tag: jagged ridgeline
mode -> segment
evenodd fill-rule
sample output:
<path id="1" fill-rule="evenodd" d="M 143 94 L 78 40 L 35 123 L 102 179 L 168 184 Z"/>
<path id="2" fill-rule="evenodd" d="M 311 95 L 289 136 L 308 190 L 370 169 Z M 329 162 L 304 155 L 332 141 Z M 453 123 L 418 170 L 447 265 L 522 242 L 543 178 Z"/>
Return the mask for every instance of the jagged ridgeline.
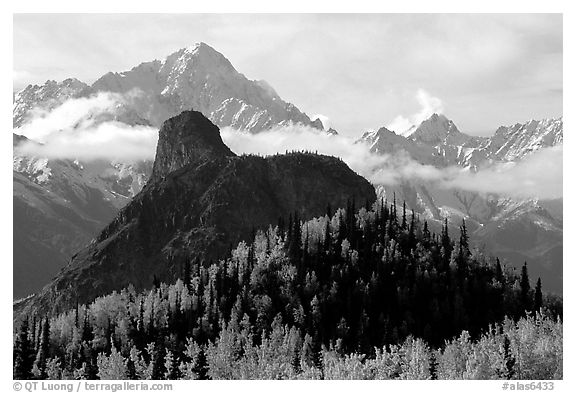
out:
<path id="1" fill-rule="evenodd" d="M 218 128 L 198 112 L 188 111 L 166 121 L 161 128 L 151 181 L 86 248 L 77 253 L 57 277 L 38 294 L 15 305 L 14 378 L 40 378 L 343 378 L 345 370 L 365 370 L 353 377 L 392 378 L 460 378 L 464 377 L 552 379 L 561 376 L 561 302 L 542 293 L 540 280 L 534 285 L 525 266 L 520 275 L 470 247 L 464 221 L 458 233 L 450 233 L 446 222 L 439 236 L 413 213 L 393 202 L 377 201 L 373 186 L 339 159 L 310 153 L 294 153 L 264 157 L 235 155 L 221 140 Z"/>
<path id="2" fill-rule="evenodd" d="M 464 222 L 459 233 L 449 234 L 446 225 L 439 236 L 429 231 L 427 224 L 394 203 L 375 202 L 357 210 L 351 200 L 346 208 L 334 211 L 328 206 L 325 216 L 303 221 L 297 212 L 264 231 L 260 230 L 231 250 L 231 255 L 207 266 L 193 258 L 182 262 L 177 283 L 167 284 L 155 279 L 153 289 L 137 292 L 133 286 L 95 300 L 53 318 L 24 320 L 15 342 L 21 361 L 17 370 L 19 377 L 78 378 L 393 378 L 515 378 L 546 379 L 562 377 L 562 324 L 555 320 L 561 309 L 555 300 L 542 295 L 540 280 L 532 290 L 526 267 L 519 276 L 477 250 L 470 250 Z"/>
<path id="3" fill-rule="evenodd" d="M 308 153 L 295 153 L 264 157 L 235 155 L 222 141 L 218 128 L 199 112 L 186 111 L 166 121 L 160 129 L 156 156 L 151 179 L 144 188 L 88 246 L 78 252 L 56 278 L 39 293 L 15 306 L 15 312 L 59 313 L 74 307 L 77 302 L 89 303 L 98 296 L 121 290 L 131 284 L 138 290 L 149 288 L 155 277 L 164 282 L 173 282 L 179 277 L 184 261 L 197 259 L 207 265 L 228 255 L 240 240 L 250 240 L 253 231 L 277 223 L 279 217 L 287 217 L 293 212 L 298 212 L 300 218 L 309 219 L 324 214 L 327 205 L 345 208 L 347 199 L 373 203 L 376 199 L 374 187 L 365 179 L 357 174 L 338 158 Z"/>

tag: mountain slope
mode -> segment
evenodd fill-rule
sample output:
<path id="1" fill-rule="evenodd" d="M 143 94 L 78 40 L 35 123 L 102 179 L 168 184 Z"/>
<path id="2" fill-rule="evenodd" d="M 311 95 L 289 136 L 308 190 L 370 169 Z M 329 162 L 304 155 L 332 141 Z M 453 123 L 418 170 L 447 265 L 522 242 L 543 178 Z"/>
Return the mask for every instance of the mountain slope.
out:
<path id="1" fill-rule="evenodd" d="M 134 104 L 139 114 L 153 124 L 158 126 L 171 117 L 185 110 L 193 109 L 201 112 L 215 124 L 221 127 L 229 126 L 236 129 L 257 132 L 279 124 L 294 123 L 315 126 L 308 116 L 293 105 L 282 100 L 270 85 L 263 81 L 251 81 L 236 70 L 227 58 L 205 43 L 200 43 L 171 54 L 161 61 L 157 60 L 140 64 L 129 71 L 118 73 L 108 73 L 96 81 L 91 87 L 96 91 L 112 92 L 126 94 L 134 92 Z"/>
<path id="2" fill-rule="evenodd" d="M 154 277 L 169 282 L 179 274 L 185 260 L 200 260 L 206 262 L 224 256 L 232 245 L 241 240 L 248 240 L 253 229 L 265 227 L 297 211 L 300 217 L 309 218 L 323 214 L 327 206 L 344 207 L 349 199 L 372 203 L 375 199 L 374 188 L 364 179 L 352 171 L 340 159 L 319 155 L 298 153 L 266 157 L 244 156 L 239 157 L 230 152 L 220 139 L 217 128 L 208 122 L 199 112 L 186 111 L 176 117 L 165 122 L 161 130 L 153 178 L 145 187 L 98 236 L 93 243 L 79 252 L 59 275 L 38 295 L 31 300 L 27 307 L 55 310 L 79 302 L 87 302 L 98 296 L 133 284 L 137 289 L 151 286 Z"/>
<path id="3" fill-rule="evenodd" d="M 151 171 L 151 163 L 127 164 L 96 161 L 82 164 L 77 161 L 39 158 L 20 155 L 17 148 L 20 143 L 29 142 L 25 137 L 13 135 L 15 152 L 13 158 L 13 193 L 14 215 L 13 221 L 14 241 L 14 290 L 13 294 L 16 298 L 26 296 L 40 289 L 64 266 L 73 253 L 89 242 L 143 186 L 147 179 L 142 173 Z"/>
<path id="4" fill-rule="evenodd" d="M 479 193 L 440 187 L 432 181 L 407 179 L 398 186 L 378 186 L 378 194 L 390 198 L 395 194 L 398 200 L 406 200 L 408 207 L 428 219 L 437 227 L 445 218 L 449 219 L 453 231 L 457 231 L 462 219 L 466 219 L 472 242 L 489 252 L 505 257 L 510 264 L 518 268 L 527 260 L 534 279 L 541 275 L 547 290 L 562 293 L 562 245 L 563 239 L 562 200 L 548 201 L 534 198 L 514 199 L 499 195 Z M 369 143 L 371 151 L 381 154 L 396 154 L 402 150 L 418 163 L 438 167 L 459 166 L 466 170 L 475 171 L 495 163 L 519 163 L 540 149 L 562 144 L 563 118 L 528 122 L 499 128 L 492 137 L 473 137 L 460 132 L 454 123 L 442 115 L 434 114 L 404 137 L 384 128 L 372 133 L 365 133 L 359 142 Z"/>
<path id="5" fill-rule="evenodd" d="M 43 85 L 30 85 L 15 94 L 13 106 L 13 128 L 19 127 L 31 119 L 32 112 L 39 110 L 50 111 L 70 99 L 76 98 L 85 97 L 93 93 L 93 90 L 86 84 L 74 78 L 69 78 L 59 83 L 55 81 L 49 80 Z"/>
<path id="6" fill-rule="evenodd" d="M 372 151 L 384 154 L 388 154 L 403 150 L 414 160 L 423 164 L 431 164 L 438 167 L 456 165 L 473 170 L 477 170 L 483 166 L 496 162 L 515 162 L 527 157 L 532 153 L 542 148 L 550 147 L 563 144 L 563 118 L 538 120 L 532 120 L 525 123 L 499 127 L 492 137 L 476 137 L 460 132 L 455 124 L 443 115 L 433 114 L 430 118 L 425 120 L 417 127 L 413 127 L 410 133 L 400 135 L 383 127 L 378 131 L 365 133 L 358 141 L 370 144 Z"/>
<path id="7" fill-rule="evenodd" d="M 116 103 L 105 110 L 87 111 L 87 117 L 77 121 L 95 124 L 111 121 L 132 125 L 160 125 L 168 118 L 192 108 L 201 112 L 219 126 L 228 126 L 254 132 L 282 124 L 297 123 L 323 129 L 321 121 L 313 122 L 295 106 L 282 100 L 270 85 L 263 81 L 251 81 L 237 71 L 224 56 L 205 44 L 201 43 L 175 52 L 164 59 L 143 63 L 126 72 L 105 74 L 91 86 L 72 78 L 61 82 L 48 81 L 43 85 L 30 85 L 14 95 L 13 118 L 14 133 L 18 134 L 31 120 L 46 116 L 74 99 L 91 99 L 100 94 L 110 94 L 110 99 Z M 76 250 L 97 234 L 118 210 L 140 191 L 151 174 L 151 162 L 117 162 L 74 160 L 54 160 L 26 155 L 18 150 L 17 145 L 27 140 L 20 139 L 14 143 L 14 199 L 24 212 L 33 213 L 34 219 L 15 218 L 13 225 L 15 233 L 22 234 L 22 238 L 14 243 L 15 251 L 14 267 L 17 274 L 14 296 L 24 296 L 41 288 Z M 46 204 L 31 205 L 30 200 L 44 200 L 47 194 L 59 206 L 74 205 L 75 214 L 89 218 L 91 224 L 83 230 L 53 224 L 57 218 Z M 42 235 L 27 236 L 38 231 L 38 227 L 42 228 Z M 39 246 L 45 251 L 28 253 Z M 19 285 L 27 279 L 30 285 Z M 27 181 L 35 184 L 23 186 Z"/>

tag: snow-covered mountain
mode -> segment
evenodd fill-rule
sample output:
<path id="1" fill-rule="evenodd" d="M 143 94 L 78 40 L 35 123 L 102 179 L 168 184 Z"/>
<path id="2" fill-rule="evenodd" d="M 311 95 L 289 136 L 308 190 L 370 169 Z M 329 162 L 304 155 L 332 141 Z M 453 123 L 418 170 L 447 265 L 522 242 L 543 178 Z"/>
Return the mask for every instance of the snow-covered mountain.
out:
<path id="1" fill-rule="evenodd" d="M 71 98 L 89 97 L 101 92 L 117 93 L 124 98 L 125 112 L 130 112 L 131 117 L 144 119 L 148 123 L 158 127 L 167 119 L 185 110 L 193 109 L 201 112 L 220 128 L 229 126 L 239 130 L 257 132 L 279 125 L 294 123 L 301 124 L 324 130 L 322 122 L 317 119 L 314 121 L 292 104 L 284 101 L 265 80 L 250 80 L 236 70 L 227 58 L 205 43 L 200 43 L 171 54 L 164 59 L 144 62 L 128 71 L 120 72 L 109 72 L 98 79 L 90 86 L 76 79 L 67 79 L 61 82 L 48 81 L 43 85 L 30 85 L 14 95 L 13 122 L 14 128 L 18 128 L 30 120 L 38 109 L 51 110 Z M 325 132 L 336 133 L 331 128 Z M 119 110 L 115 107 L 114 114 Z"/>
<path id="2" fill-rule="evenodd" d="M 236 70 L 227 58 L 205 43 L 200 43 L 171 54 L 164 59 L 143 63 L 125 72 L 105 74 L 91 86 L 94 91 L 104 91 L 125 94 L 132 93 L 134 105 L 138 113 L 158 127 L 167 119 L 185 110 L 193 109 L 201 112 L 219 127 L 229 126 L 236 129 L 257 132 L 274 126 L 292 122 L 313 126 L 317 126 L 308 116 L 293 105 L 282 100 L 276 92 L 267 82 L 250 80 Z"/>
<path id="3" fill-rule="evenodd" d="M 247 79 L 223 55 L 202 42 L 171 54 L 164 59 L 145 62 L 128 71 L 107 73 L 90 86 L 76 79 L 67 79 L 61 82 L 49 81 L 42 85 L 31 85 L 14 95 L 13 122 L 15 134 L 40 114 L 46 114 L 73 99 L 88 99 L 102 93 L 111 93 L 119 102 L 107 111 L 89 114 L 92 123 L 114 121 L 132 125 L 159 126 L 163 121 L 188 109 L 198 110 L 220 127 L 230 127 L 254 133 L 279 125 L 297 123 L 335 134 L 335 129 L 326 130 L 320 119 L 312 119 L 292 104 L 284 101 L 267 82 Z M 15 146 L 13 159 L 15 222 L 15 296 L 22 296 L 38 289 L 67 261 L 74 251 L 91 239 L 102 226 L 144 186 L 151 173 L 152 162 L 119 162 L 46 159 L 22 154 Z M 527 259 L 536 266 L 534 273 L 543 276 L 545 285 L 556 290 L 561 289 L 562 201 L 514 200 L 497 195 L 488 195 L 440 188 L 431 183 L 407 181 L 398 186 L 378 188 L 381 195 L 397 195 L 398 200 L 406 200 L 408 207 L 436 223 L 447 217 L 456 226 L 466 217 L 474 241 L 518 264 Z M 500 162 L 519 162 L 541 148 L 562 144 L 563 118 L 529 122 L 499 128 L 492 137 L 474 137 L 461 132 L 453 121 L 440 114 L 435 114 L 403 135 L 384 128 L 364 134 L 358 142 L 368 143 L 372 151 L 381 154 L 391 154 L 403 150 L 417 162 L 439 168 L 454 166 L 473 171 Z M 26 140 L 14 135 L 14 146 Z M 35 270 L 29 267 L 42 265 Z"/>
<path id="4" fill-rule="evenodd" d="M 447 217 L 455 232 L 462 220 L 466 219 L 472 239 L 477 245 L 485 247 L 489 252 L 506 257 L 511 264 L 519 266 L 528 261 L 534 278 L 541 276 L 547 289 L 562 292 L 562 199 L 552 200 L 539 200 L 535 198 L 517 199 L 494 194 L 484 194 L 440 187 L 431 181 L 407 180 L 396 186 L 379 186 L 379 196 L 392 198 L 395 193 L 397 200 L 406 200 L 408 207 L 424 218 L 439 223 Z M 384 128 L 364 134 L 359 141 L 368 144 L 373 152 L 381 154 L 392 154 L 403 151 L 419 163 L 439 167 L 458 166 L 466 170 L 476 171 L 496 163 L 519 163 L 541 148 L 561 145 L 563 140 L 563 118 L 554 119 L 534 120 L 521 124 L 498 128 L 492 137 L 476 137 L 460 132 L 455 124 L 443 115 L 435 114 L 407 133 L 400 135 Z"/>
<path id="5" fill-rule="evenodd" d="M 411 132 L 401 135 L 384 128 L 364 134 L 359 141 L 369 144 L 373 152 L 387 154 L 403 150 L 414 160 L 423 164 L 431 164 L 439 167 L 458 165 L 472 170 L 476 170 L 483 166 L 496 162 L 516 162 L 541 148 L 554 146 L 562 144 L 563 138 L 563 121 L 561 117 L 557 119 L 532 120 L 525 123 L 499 127 L 492 137 L 483 137 L 471 136 L 461 132 L 453 122 L 441 114 L 434 114 L 418 126 L 412 128 Z"/>
<path id="6" fill-rule="evenodd" d="M 15 297 L 23 296 L 40 288 L 68 261 L 73 252 L 88 242 L 145 184 L 151 173 L 152 161 L 121 162 L 51 159 L 24 154 L 18 148 L 18 144 L 29 141 L 20 135 L 21 129 L 37 118 L 43 116 L 73 99 L 88 99 L 102 93 L 112 93 L 118 103 L 103 111 L 87 111 L 86 119 L 79 119 L 78 123 L 89 119 L 92 125 L 114 120 L 128 125 L 146 125 L 159 126 L 167 119 L 187 109 L 198 110 L 220 127 L 228 126 L 248 132 L 257 132 L 279 125 L 297 123 L 325 130 L 319 118 L 313 121 L 295 106 L 284 101 L 267 82 L 250 80 L 237 71 L 223 55 L 204 43 L 200 43 L 171 54 L 164 59 L 145 62 L 125 72 L 108 72 L 91 85 L 72 78 L 60 82 L 48 81 L 43 85 L 30 85 L 14 95 L 13 112 L 14 148 L 13 164 L 15 219 L 14 223 L 15 243 L 14 265 L 15 269 Z M 330 129 L 325 131 L 332 134 L 337 131 Z M 43 266 L 35 271 L 31 266 Z"/>
<path id="7" fill-rule="evenodd" d="M 49 80 L 43 85 L 29 85 L 25 88 L 14 95 L 13 112 L 13 128 L 18 128 L 31 119 L 35 110 L 50 110 L 55 108 L 71 98 L 87 97 L 93 92 L 90 86 L 74 78 L 70 78 L 60 82 Z"/>

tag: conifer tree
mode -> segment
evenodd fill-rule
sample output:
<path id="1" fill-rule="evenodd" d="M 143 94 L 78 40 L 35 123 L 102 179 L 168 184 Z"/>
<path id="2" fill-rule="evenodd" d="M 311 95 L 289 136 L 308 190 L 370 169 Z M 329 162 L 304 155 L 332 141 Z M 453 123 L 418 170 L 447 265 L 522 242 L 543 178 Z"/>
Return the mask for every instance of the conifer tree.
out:
<path id="1" fill-rule="evenodd" d="M 471 254 L 469 246 L 469 237 L 467 233 L 467 229 L 466 226 L 465 221 L 463 218 L 462 223 L 462 224 L 460 228 L 460 232 L 459 251 L 462 257 L 464 258 L 468 258 Z"/>
<path id="2" fill-rule="evenodd" d="M 184 263 L 183 282 L 186 288 L 190 291 L 191 289 L 191 272 L 190 259 L 186 258 Z"/>
<path id="3" fill-rule="evenodd" d="M 28 319 L 24 319 L 21 323 L 20 327 L 18 331 L 14 346 L 13 355 L 13 366 L 14 364 L 13 375 L 14 379 L 23 380 L 32 379 L 32 371 L 34 360 L 33 348 L 29 338 L 29 323 Z"/>
<path id="4" fill-rule="evenodd" d="M 407 225 L 406 208 L 406 203 L 404 199 L 403 204 L 403 208 L 402 221 L 401 226 L 402 230 L 406 230 L 407 229 Z"/>
<path id="5" fill-rule="evenodd" d="M 441 241 L 442 248 L 443 252 L 443 256 L 445 268 L 447 268 L 450 261 L 451 256 L 453 248 L 452 242 L 449 235 L 448 226 L 448 220 L 446 217 L 442 228 Z"/>
<path id="6" fill-rule="evenodd" d="M 33 350 L 36 351 L 38 350 L 38 345 L 40 341 L 40 339 L 37 340 L 36 329 L 37 331 L 37 325 L 36 314 L 34 314 L 32 318 L 32 328 L 30 334 L 31 338 L 30 339 L 31 345 Z M 42 328 L 41 323 L 39 329 L 41 330 Z"/>
<path id="7" fill-rule="evenodd" d="M 495 275 L 497 281 L 501 283 L 503 283 L 503 281 L 504 277 L 502 267 L 499 258 L 496 258 L 496 262 Z"/>
<path id="8" fill-rule="evenodd" d="M 328 220 L 326 220 L 325 230 L 324 249 L 325 253 L 329 254 L 331 247 L 331 240 L 330 225 L 330 221 Z"/>
<path id="9" fill-rule="evenodd" d="M 148 346 L 148 351 L 150 355 L 151 378 L 154 380 L 160 380 L 164 378 L 166 371 L 165 365 L 163 361 L 165 357 L 165 351 L 163 346 L 157 341 Z"/>
<path id="10" fill-rule="evenodd" d="M 137 380 L 138 378 L 134 362 L 131 356 L 128 356 L 127 360 L 126 361 L 126 376 L 128 380 Z"/>
<path id="11" fill-rule="evenodd" d="M 426 243 L 427 244 L 431 239 L 431 234 L 428 227 L 428 222 L 426 221 L 424 221 L 423 231 L 422 232 L 423 238 Z"/>
<path id="12" fill-rule="evenodd" d="M 429 361 L 429 369 L 430 379 L 433 380 L 437 380 L 438 378 L 438 362 L 434 351 L 431 351 Z"/>
<path id="13" fill-rule="evenodd" d="M 38 379 L 47 379 L 46 366 L 46 362 L 50 355 L 49 351 L 50 347 L 50 324 L 49 319 L 47 316 L 42 324 L 40 343 L 36 357 L 35 364 L 39 372 Z"/>
<path id="14" fill-rule="evenodd" d="M 534 301 L 534 310 L 535 312 L 539 312 L 543 304 L 542 293 L 542 287 L 541 278 L 539 277 L 535 288 Z"/>
<path id="15" fill-rule="evenodd" d="M 297 375 L 302 373 L 301 361 L 300 354 L 298 350 L 295 350 L 293 354 L 291 359 L 291 363 L 292 369 L 296 375 Z"/>
<path id="16" fill-rule="evenodd" d="M 509 380 L 514 379 L 515 373 L 514 367 L 516 363 L 516 359 L 511 352 L 510 345 L 510 341 L 507 335 L 504 338 L 504 353 L 505 369 L 505 373 L 504 377 Z"/>
<path id="17" fill-rule="evenodd" d="M 528 272 L 527 263 L 525 262 L 522 268 L 520 284 L 521 295 L 520 296 L 521 303 L 524 311 L 527 310 L 531 310 L 530 303 L 530 285 Z"/>
<path id="18" fill-rule="evenodd" d="M 193 371 L 197 374 L 197 379 L 202 380 L 206 380 L 210 379 L 208 372 L 209 369 L 206 354 L 203 348 L 201 348 L 194 362 L 194 366 Z"/>

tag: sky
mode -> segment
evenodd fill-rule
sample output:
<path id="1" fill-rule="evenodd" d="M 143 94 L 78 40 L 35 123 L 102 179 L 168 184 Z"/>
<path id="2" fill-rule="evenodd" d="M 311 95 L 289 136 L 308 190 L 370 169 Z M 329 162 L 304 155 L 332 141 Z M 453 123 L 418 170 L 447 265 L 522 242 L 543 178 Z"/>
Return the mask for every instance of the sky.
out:
<path id="1" fill-rule="evenodd" d="M 435 112 L 441 112 L 454 121 L 461 131 L 475 135 L 491 135 L 499 126 L 562 115 L 562 63 L 563 57 L 562 16 L 558 14 L 171 14 L 52 14 L 48 15 L 16 14 L 14 18 L 13 87 L 18 90 L 30 83 L 44 83 L 47 79 L 61 80 L 73 76 L 89 84 L 108 71 L 125 71 L 145 61 L 163 58 L 174 51 L 198 42 L 205 42 L 225 55 L 239 71 L 251 79 L 263 79 L 270 83 L 283 99 L 292 103 L 311 116 L 318 115 L 345 136 L 358 136 L 364 131 L 385 126 L 400 129 Z"/>

